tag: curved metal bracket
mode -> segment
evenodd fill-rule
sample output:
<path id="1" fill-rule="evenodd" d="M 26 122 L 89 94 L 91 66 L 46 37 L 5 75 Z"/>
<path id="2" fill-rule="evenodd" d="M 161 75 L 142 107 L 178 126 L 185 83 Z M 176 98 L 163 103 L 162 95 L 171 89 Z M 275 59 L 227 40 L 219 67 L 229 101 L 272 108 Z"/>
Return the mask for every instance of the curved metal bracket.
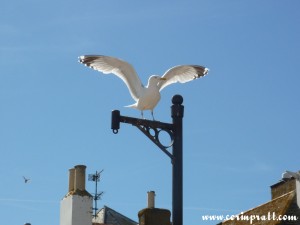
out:
<path id="1" fill-rule="evenodd" d="M 173 131 L 171 130 L 159 128 L 149 126 L 139 125 L 133 125 L 135 126 L 141 131 L 154 143 L 168 156 L 170 157 L 173 162 L 174 158 L 172 154 L 167 150 L 169 147 L 173 146 L 174 140 L 174 138 Z M 159 135 L 161 131 L 164 131 L 168 133 L 170 137 L 171 141 L 170 145 L 168 146 L 163 145 L 160 140 L 159 137 Z M 152 129 L 154 132 L 154 136 L 151 132 Z"/>
<path id="2" fill-rule="evenodd" d="M 112 119 L 111 128 L 114 134 L 117 134 L 119 129 L 120 129 L 120 122 L 132 124 L 134 126 L 135 126 L 141 131 L 154 143 L 168 156 L 171 158 L 173 164 L 174 157 L 167 149 L 173 146 L 174 140 L 174 129 L 172 124 L 164 123 L 157 121 L 155 121 L 143 119 L 132 118 L 132 117 L 121 116 L 119 110 L 115 110 L 113 111 L 112 112 Z M 171 140 L 170 145 L 166 146 L 162 144 L 159 138 L 159 136 L 161 132 L 167 132 L 169 135 Z M 153 131 L 152 133 L 150 132 Z"/>

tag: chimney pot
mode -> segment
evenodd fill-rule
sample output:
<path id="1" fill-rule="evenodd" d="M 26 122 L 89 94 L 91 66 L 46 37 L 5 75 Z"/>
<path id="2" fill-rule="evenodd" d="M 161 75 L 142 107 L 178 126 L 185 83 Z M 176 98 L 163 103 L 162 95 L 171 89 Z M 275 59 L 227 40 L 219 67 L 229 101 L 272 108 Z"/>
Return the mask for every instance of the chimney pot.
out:
<path id="1" fill-rule="evenodd" d="M 149 191 L 148 193 L 147 191 L 148 199 L 148 208 L 155 208 L 155 192 L 153 191 Z"/>
<path id="2" fill-rule="evenodd" d="M 75 192 L 77 190 L 85 191 L 85 174 L 86 166 L 84 165 L 79 165 L 75 166 L 75 177 L 74 188 Z"/>
<path id="3" fill-rule="evenodd" d="M 155 201 L 155 192 L 153 191 L 149 191 L 148 193 L 147 191 L 148 197 L 148 207 L 139 211 L 138 215 L 139 219 L 139 225 L 171 225 L 170 219 L 171 213 L 169 210 L 165 209 L 155 208 L 154 199 Z"/>
<path id="4" fill-rule="evenodd" d="M 74 178 L 75 174 L 75 169 L 73 168 L 71 169 L 69 169 L 69 192 L 74 191 L 74 180 L 75 176 Z"/>

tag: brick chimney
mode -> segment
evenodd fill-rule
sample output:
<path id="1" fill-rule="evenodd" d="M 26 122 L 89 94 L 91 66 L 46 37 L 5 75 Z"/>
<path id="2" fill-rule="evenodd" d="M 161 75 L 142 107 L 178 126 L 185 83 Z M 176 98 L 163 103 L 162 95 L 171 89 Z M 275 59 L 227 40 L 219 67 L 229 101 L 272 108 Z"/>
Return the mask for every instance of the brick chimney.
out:
<path id="1" fill-rule="evenodd" d="M 92 225 L 92 195 L 85 190 L 85 175 L 86 165 L 78 165 L 73 168 L 69 169 L 69 185 L 68 192 L 61 201 L 60 212 L 60 225 Z"/>
<path id="2" fill-rule="evenodd" d="M 300 206 L 300 174 L 299 172 L 293 173 L 295 172 L 286 171 L 286 172 L 282 174 L 282 180 L 281 180 L 277 183 L 271 186 L 271 192 L 272 200 L 279 197 L 292 191 L 294 191 L 296 192 L 297 200 L 297 204 L 299 208 Z"/>
<path id="3" fill-rule="evenodd" d="M 169 210 L 165 209 L 163 209 L 155 208 L 155 192 L 153 191 L 149 191 L 148 194 L 148 207 L 139 211 L 138 215 L 139 219 L 139 225 L 171 225 L 170 219 L 171 213 Z"/>
<path id="4" fill-rule="evenodd" d="M 296 189 L 296 179 L 294 178 L 290 178 L 286 180 L 281 180 L 277 183 L 271 186 L 271 194 L 272 200 L 281 196 L 287 193 Z"/>

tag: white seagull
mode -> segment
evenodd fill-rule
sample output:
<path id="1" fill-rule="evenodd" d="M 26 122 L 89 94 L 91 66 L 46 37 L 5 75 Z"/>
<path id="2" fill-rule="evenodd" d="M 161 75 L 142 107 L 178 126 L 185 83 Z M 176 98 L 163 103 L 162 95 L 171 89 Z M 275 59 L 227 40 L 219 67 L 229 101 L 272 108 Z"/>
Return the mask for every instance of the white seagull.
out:
<path id="1" fill-rule="evenodd" d="M 96 55 L 85 55 L 79 57 L 79 62 L 91 68 L 101 72 L 104 74 L 113 74 L 117 76 L 122 79 L 127 86 L 132 97 L 136 102 L 133 104 L 125 107 L 130 107 L 141 111 L 142 119 L 143 117 L 143 110 L 151 110 L 151 114 L 154 121 L 153 111 L 160 99 L 160 91 L 170 84 L 178 82 L 183 83 L 188 82 L 193 80 L 204 76 L 208 73 L 209 69 L 205 67 L 197 65 L 179 65 L 171 68 L 165 72 L 163 76 L 153 75 L 149 77 L 147 86 L 144 86 L 132 65 L 120 59 L 108 56 Z"/>

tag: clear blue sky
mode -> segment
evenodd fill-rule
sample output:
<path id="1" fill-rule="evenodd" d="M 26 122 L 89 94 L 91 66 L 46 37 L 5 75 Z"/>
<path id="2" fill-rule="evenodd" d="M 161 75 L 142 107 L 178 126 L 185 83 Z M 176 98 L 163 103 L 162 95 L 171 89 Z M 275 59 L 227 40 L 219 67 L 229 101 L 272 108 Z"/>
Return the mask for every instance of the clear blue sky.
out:
<path id="1" fill-rule="evenodd" d="M 81 0 L 23 1 L 11 0 L 1 2 L 0 17 L 0 174 L 1 183 L 0 200 L 1 223 L 16 225 L 30 222 L 34 225 L 59 225 L 59 203 L 68 190 L 68 169 L 78 164 L 87 165 L 87 174 L 104 169 L 99 189 L 105 192 L 99 206 L 106 205 L 137 221 L 137 212 L 146 206 L 146 193 L 150 190 L 156 191 L 156 207 L 171 209 L 171 164 L 169 159 L 135 127 L 122 123 L 119 134 L 115 135 L 110 130 L 111 109 L 119 109 L 122 115 L 140 117 L 140 112 L 122 106 L 134 103 L 121 79 L 94 71 L 78 63 L 78 56 L 86 54 L 99 54 L 119 57 L 131 63 L 136 69 L 144 84 L 150 74 L 162 74 L 170 67 L 181 64 L 198 64 L 211 68 L 207 77 L 183 85 L 175 84 L 163 90 L 161 101 L 155 110 L 156 119 L 171 123 L 170 110 L 172 95 L 179 94 L 183 95 L 185 108 L 184 127 L 184 225 L 215 224 L 221 221 L 207 222 L 201 220 L 203 214 L 235 214 L 259 205 L 270 199 L 269 186 L 277 182 L 285 170 L 298 171 L 300 167 L 299 153 L 300 145 L 299 65 L 300 39 L 299 0 L 198 1 L 125 1 Z M 31 178 L 31 183 L 24 184 L 22 175 Z M 94 192 L 93 183 L 87 182 L 88 191 Z M 151 118 L 150 113 L 146 111 L 145 116 Z"/>

